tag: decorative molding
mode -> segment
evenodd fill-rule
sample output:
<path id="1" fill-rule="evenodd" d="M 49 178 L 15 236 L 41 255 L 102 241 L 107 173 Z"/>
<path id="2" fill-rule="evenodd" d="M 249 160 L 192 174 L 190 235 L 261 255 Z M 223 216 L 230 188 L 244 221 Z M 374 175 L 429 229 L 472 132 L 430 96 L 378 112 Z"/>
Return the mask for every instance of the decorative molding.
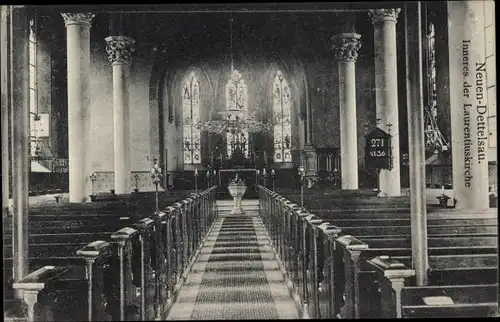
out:
<path id="1" fill-rule="evenodd" d="M 61 13 L 62 17 L 64 18 L 65 24 L 66 27 L 70 25 L 86 25 L 90 27 L 92 21 L 95 16 L 95 14 L 91 13 Z"/>
<path id="2" fill-rule="evenodd" d="M 122 36 L 111 36 L 104 39 L 107 43 L 106 50 L 108 57 L 109 61 L 113 64 L 124 64 L 131 65 L 132 61 L 132 53 L 136 51 L 134 46 L 135 42 L 133 38 Z"/>
<path id="3" fill-rule="evenodd" d="M 376 23 L 388 21 L 396 23 L 397 21 L 398 15 L 402 9 L 398 8 L 393 8 L 391 9 L 370 9 L 368 13 L 371 19 L 373 24 L 377 24 Z"/>
<path id="4" fill-rule="evenodd" d="M 342 34 L 333 36 L 332 39 L 333 43 L 332 48 L 334 50 L 336 59 L 340 61 L 349 62 L 355 62 L 358 56 L 358 52 L 361 47 L 361 43 L 360 41 L 361 35 L 354 33 L 344 33 Z"/>

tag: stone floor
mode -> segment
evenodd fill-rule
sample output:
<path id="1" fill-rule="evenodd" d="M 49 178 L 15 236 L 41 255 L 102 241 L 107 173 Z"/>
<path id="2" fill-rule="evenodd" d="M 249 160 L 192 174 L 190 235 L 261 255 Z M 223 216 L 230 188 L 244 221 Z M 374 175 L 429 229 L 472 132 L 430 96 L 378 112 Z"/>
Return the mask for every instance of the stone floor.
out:
<path id="1" fill-rule="evenodd" d="M 230 215 L 230 202 L 218 201 L 219 216 L 211 231 L 207 237 L 197 260 L 192 267 L 191 271 L 168 315 L 167 320 L 230 320 L 253 319 L 298 319 L 298 314 L 295 304 L 283 279 L 282 273 L 271 249 L 265 229 L 258 215 L 257 200 L 245 200 L 243 206 L 245 215 Z"/>

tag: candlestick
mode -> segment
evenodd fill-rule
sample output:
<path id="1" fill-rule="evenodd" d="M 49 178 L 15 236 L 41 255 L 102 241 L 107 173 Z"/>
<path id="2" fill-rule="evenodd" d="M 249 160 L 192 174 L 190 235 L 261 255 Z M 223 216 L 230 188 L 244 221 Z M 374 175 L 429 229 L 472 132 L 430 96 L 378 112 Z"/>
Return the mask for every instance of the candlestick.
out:
<path id="1" fill-rule="evenodd" d="M 198 175 L 198 171 L 196 168 L 194 173 L 195 179 L 195 193 L 197 193 L 197 183 Z"/>
<path id="2" fill-rule="evenodd" d="M 298 172 L 300 179 L 300 187 L 301 191 L 300 196 L 301 204 L 301 208 L 303 208 L 304 204 L 303 199 L 304 201 L 304 187 L 303 189 L 304 183 L 305 170 L 304 166 L 300 165 L 298 168 Z"/>

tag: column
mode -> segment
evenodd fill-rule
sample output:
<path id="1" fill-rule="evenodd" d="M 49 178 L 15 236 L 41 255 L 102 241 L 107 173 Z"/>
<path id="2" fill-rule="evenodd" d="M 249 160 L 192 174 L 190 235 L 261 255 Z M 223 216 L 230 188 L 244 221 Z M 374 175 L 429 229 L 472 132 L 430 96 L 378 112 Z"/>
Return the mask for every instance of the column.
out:
<path id="1" fill-rule="evenodd" d="M 9 125 L 10 115 L 9 108 L 10 104 L 9 85 L 9 61 L 8 57 L 9 53 L 9 38 L 8 32 L 9 6 L 0 6 L 1 17 L 0 20 L 0 84 L 1 106 L 1 140 L 2 162 L 2 217 L 7 218 L 9 214 L 9 203 L 10 181 L 10 159 L 9 142 L 10 138 L 9 133 Z"/>
<path id="2" fill-rule="evenodd" d="M 95 15 L 90 13 L 62 13 L 65 22 L 67 33 L 67 49 L 68 115 L 68 134 L 69 138 L 68 142 L 69 170 L 69 202 L 82 202 L 89 201 L 92 188 L 90 178 L 92 172 L 91 153 L 91 121 L 90 98 L 89 80 L 90 62 L 90 32 L 91 22 Z"/>
<path id="3" fill-rule="evenodd" d="M 416 273 L 416 282 L 418 286 L 427 285 L 428 273 L 427 223 L 426 204 L 425 173 L 425 155 L 423 81 L 422 34 L 421 11 L 421 1 L 407 1 L 405 5 L 405 37 L 406 85 L 409 138 L 409 153 L 410 185 L 411 217 L 412 263 Z"/>
<path id="4" fill-rule="evenodd" d="M 375 61 L 375 75 L 376 111 L 377 119 L 381 120 L 378 127 L 392 135 L 392 164 L 393 166 L 391 170 L 381 170 L 379 179 L 381 196 L 398 196 L 401 194 L 400 173 L 399 123 L 398 116 L 398 97 L 397 72 L 396 22 L 400 9 L 373 9 L 368 11 L 374 27 Z"/>
<path id="5" fill-rule="evenodd" d="M 332 38 L 336 58 L 338 62 L 339 86 L 340 114 L 341 163 L 341 185 L 342 189 L 358 189 L 358 160 L 356 102 L 356 89 L 355 64 L 361 44 L 360 39 L 361 35 L 354 33 L 343 33 Z"/>
<path id="6" fill-rule="evenodd" d="M 130 141 L 129 137 L 130 133 L 128 96 L 128 89 L 129 67 L 132 61 L 132 54 L 134 51 L 134 46 L 135 40 L 131 38 L 122 36 L 110 36 L 105 39 L 107 43 L 106 50 L 108 54 L 108 58 L 112 65 L 113 77 L 114 135 L 114 152 L 115 194 L 121 194 L 130 193 Z"/>
<path id="7" fill-rule="evenodd" d="M 29 34 L 29 15 L 25 6 L 10 6 L 11 11 L 10 28 L 10 38 L 11 64 L 10 69 L 11 89 L 11 128 L 12 148 L 11 152 L 12 168 L 13 215 L 12 222 L 13 254 L 13 277 L 16 281 L 28 274 L 28 251 L 28 222 L 29 162 L 28 153 L 30 135 L 29 130 Z"/>
<path id="8" fill-rule="evenodd" d="M 488 112 L 488 105 L 486 83 L 484 11 L 484 1 L 448 1 L 447 5 L 448 9 L 448 33 L 449 55 L 450 86 L 452 150 L 454 196 L 457 200 L 456 207 L 460 209 L 473 210 L 489 209 L 488 186 L 488 124 L 487 120 Z"/>

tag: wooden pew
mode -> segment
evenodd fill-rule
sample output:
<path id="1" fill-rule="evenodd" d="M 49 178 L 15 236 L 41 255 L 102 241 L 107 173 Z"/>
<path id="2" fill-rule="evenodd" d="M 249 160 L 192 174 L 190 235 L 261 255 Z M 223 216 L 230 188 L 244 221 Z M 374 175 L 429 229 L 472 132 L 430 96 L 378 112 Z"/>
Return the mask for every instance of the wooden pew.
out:
<path id="1" fill-rule="evenodd" d="M 176 275 L 180 279 L 187 267 L 185 254 L 189 254 L 192 259 L 195 249 L 201 242 L 201 234 L 215 220 L 215 189 L 211 189 L 191 198 L 174 208 L 175 214 L 168 210 L 164 213 L 156 213 L 127 228 L 123 228 L 111 236 L 111 242 L 101 241 L 91 243 L 83 247 L 76 252 L 80 261 L 80 271 L 74 271 L 58 283 L 73 281 L 84 282 L 86 289 L 84 293 L 79 287 L 80 297 L 86 299 L 86 320 L 100 321 L 105 320 L 128 320 L 133 319 L 152 320 L 164 317 L 168 313 L 166 297 L 175 293 L 177 289 L 173 285 L 168 283 L 169 276 Z M 67 312 L 59 312 L 55 314 L 60 319 L 64 316 L 68 321 L 73 319 L 66 317 Z M 53 313 L 53 302 L 45 305 Z"/>
<path id="2" fill-rule="evenodd" d="M 315 242 L 317 253 L 317 272 L 308 278 L 306 283 L 311 285 L 309 294 L 300 297 L 314 307 L 312 311 L 314 317 L 334 317 L 344 307 L 348 312 L 343 312 L 344 317 L 368 316 L 373 317 L 382 314 L 373 311 L 373 306 L 377 306 L 377 285 L 373 270 L 366 266 L 366 261 L 370 256 L 390 253 L 399 259 L 407 262 L 411 260 L 411 248 L 409 232 L 398 230 L 394 220 L 409 220 L 409 213 L 399 213 L 396 219 L 393 212 L 383 218 L 391 220 L 389 228 L 385 228 L 387 222 L 380 221 L 375 225 L 369 226 L 366 232 L 361 228 L 380 214 L 363 213 L 365 221 L 358 221 L 359 226 L 349 222 L 346 229 L 361 234 L 361 239 L 369 238 L 367 242 L 378 243 L 379 249 L 370 249 L 368 244 L 361 241 L 339 245 L 338 240 L 342 227 L 334 228 L 332 235 L 326 237 L 326 233 Z M 432 268 L 429 272 L 429 280 L 437 286 L 466 279 L 474 284 L 497 283 L 498 265 L 495 251 L 497 247 L 497 232 L 496 221 L 491 218 L 481 218 L 479 222 L 475 222 L 470 217 L 449 218 L 444 213 L 440 219 L 438 215 L 434 219 L 437 224 L 441 218 L 458 219 L 453 226 L 453 221 L 443 221 L 443 225 L 431 225 L 434 235 L 430 235 L 430 251 Z M 287 203 L 274 194 L 261 188 L 261 198 L 262 217 L 270 216 L 267 224 L 270 229 L 286 236 L 294 225 L 287 220 L 282 223 L 275 221 L 276 217 L 285 216 L 281 204 Z M 343 213 L 341 219 L 346 221 L 359 218 L 357 213 Z M 290 246 L 286 244 L 287 238 L 281 238 L 277 235 L 273 240 L 273 245 L 277 240 L 277 249 L 283 242 L 285 249 Z M 319 295 L 314 294 L 315 275 L 319 277 Z M 286 265 L 293 270 L 294 266 L 288 261 Z M 391 245 L 387 247 L 382 247 L 385 241 Z M 342 297 L 349 303 L 343 304 Z M 335 258 L 342 258 L 340 264 Z M 283 231 L 283 224 L 288 230 Z M 276 224 L 282 228 L 276 229 Z M 339 213 L 335 213 L 338 219 Z M 338 283 L 343 280 L 347 282 Z M 277 211 L 277 215 L 272 214 Z"/>
<path id="3" fill-rule="evenodd" d="M 23 295 L 25 303 L 27 307 L 27 321 L 49 321 L 55 318 L 69 320 L 84 320 L 85 316 L 83 308 L 85 308 L 85 301 L 81 296 L 85 285 L 84 280 L 72 278 L 66 279 L 67 274 L 71 276 L 75 274 L 71 267 L 63 267 L 45 266 L 36 270 L 14 284 L 14 288 L 24 289 Z M 62 298 L 56 293 L 51 291 L 55 289 L 67 289 L 64 293 L 64 308 L 58 300 Z M 15 311 L 3 312 L 9 316 L 16 316 L 21 319 L 25 317 L 22 310 Z M 66 314 L 58 314 L 63 311 L 70 312 Z M 46 309 L 48 304 L 51 309 Z"/>
<path id="4" fill-rule="evenodd" d="M 467 225 L 449 226 L 450 222 L 444 222 L 445 226 L 432 225 L 429 233 L 437 235 L 429 235 L 429 250 L 431 267 L 430 278 L 433 283 L 443 284 L 451 280 L 455 282 L 465 278 L 473 283 L 496 282 L 495 273 L 497 265 L 496 251 L 498 246 L 497 231 L 497 226 L 488 221 L 488 225 L 482 225 L 470 226 L 475 220 L 470 220 L 462 223 Z M 411 237 L 409 233 L 409 227 L 383 226 L 384 221 L 394 224 L 394 219 L 386 219 L 380 220 L 378 225 L 372 225 L 372 219 L 356 220 L 357 227 L 339 227 L 343 232 L 357 235 L 362 242 L 375 249 L 365 249 L 355 255 L 360 270 L 356 279 L 370 281 L 369 277 L 363 276 L 374 272 L 367 269 L 363 270 L 363 261 L 371 257 L 379 255 L 389 255 L 401 260 L 411 266 Z M 353 299 L 361 303 L 370 302 L 370 296 L 366 296 L 362 299 Z M 363 293 L 362 286 L 352 285 L 358 294 Z M 351 226 L 353 221 L 346 219 L 333 222 L 346 223 Z M 452 254 L 471 254 L 458 256 L 448 257 Z M 374 297 L 374 292 L 363 290 Z M 365 314 L 359 308 L 358 316 Z M 406 230 L 403 235 L 400 230 Z"/>
<path id="5" fill-rule="evenodd" d="M 458 279 L 453 285 L 442 285 L 410 286 L 403 282 L 405 277 L 401 278 L 400 272 L 407 270 L 404 266 L 396 269 L 385 265 L 388 261 L 398 262 L 393 259 L 376 257 L 368 262 L 380 278 L 380 299 L 381 317 L 392 318 L 423 318 L 436 317 L 440 318 L 461 317 L 498 317 L 498 283 L 488 283 L 463 285 Z"/>
<path id="6" fill-rule="evenodd" d="M 432 217 L 428 218 L 428 224 L 433 225 L 448 226 L 468 226 L 472 225 L 476 226 L 485 225 L 498 225 L 498 218 L 446 218 L 446 217 L 437 219 Z M 370 226 L 410 226 L 411 220 L 408 216 L 393 218 L 390 217 L 386 218 L 369 218 Z M 326 216 L 322 219 L 335 221 L 335 224 L 340 227 L 354 227 L 365 226 L 367 219 L 365 218 L 358 218 L 358 216 L 352 215 L 353 218 L 336 218 L 334 217 L 330 218 Z M 315 213 L 314 211 L 310 211 L 311 213 Z"/>
<path id="7" fill-rule="evenodd" d="M 152 191 L 153 192 L 133 192 L 130 194 L 122 194 L 100 193 L 91 196 L 93 203 L 97 204 L 109 202 L 125 202 L 135 204 L 155 202 L 156 200 L 156 192 Z M 159 203 L 170 203 L 182 200 L 188 197 L 192 193 L 195 191 L 185 190 L 172 192 L 168 191 L 164 192 L 159 192 L 158 195 Z"/>
<path id="8" fill-rule="evenodd" d="M 327 276 L 326 281 L 327 285 L 331 284 L 336 298 L 344 298 L 344 305 L 340 305 L 334 313 L 346 318 L 376 317 L 377 313 L 371 304 L 378 296 L 375 272 L 366 265 L 366 260 L 375 257 L 389 254 L 411 267 L 411 248 L 404 249 L 400 248 L 390 249 L 372 249 L 358 240 L 349 236 L 335 238 L 334 243 L 340 244 L 335 247 L 338 253 L 331 258 L 343 259 L 338 263 L 329 266 L 338 268 L 330 276 L 328 281 L 328 274 L 322 274 L 323 277 Z M 454 255 L 434 255 L 431 248 L 429 279 L 432 284 L 437 285 L 460 281 L 467 280 L 467 283 L 476 284 L 497 283 L 498 262 L 496 253 L 484 254 L 473 254 L 463 255 L 458 248 Z"/>
<path id="9" fill-rule="evenodd" d="M 486 225 L 468 227 L 430 226 L 429 233 L 438 235 L 429 235 L 429 251 L 432 276 L 437 282 L 438 276 L 452 276 L 458 273 L 461 278 L 471 275 L 463 273 L 468 272 L 476 273 L 475 283 L 496 282 L 497 280 L 492 278 L 492 272 L 497 266 L 496 252 L 498 247 L 497 232 L 497 226 Z M 355 268 L 345 266 L 346 272 L 350 271 L 357 275 L 354 279 L 371 279 L 362 276 L 374 272 L 367 270 L 363 271 L 362 267 L 365 260 L 381 255 L 388 255 L 400 260 L 411 266 L 411 239 L 409 227 L 381 226 L 365 226 L 371 222 L 367 221 L 356 227 L 338 227 L 345 233 L 354 234 L 360 238 L 360 243 L 365 243 L 369 249 L 365 249 L 353 255 L 344 250 L 344 256 L 355 258 L 352 262 Z M 348 285 L 346 289 L 353 287 L 356 294 L 360 294 L 362 286 L 358 285 Z M 355 302 L 362 303 L 370 300 L 369 296 L 363 299 L 357 298 L 351 300 Z M 359 317 L 364 313 L 353 305 L 355 316 Z M 440 234 L 447 235 L 451 234 L 456 236 L 441 237 Z M 404 232 L 405 237 L 401 239 L 402 230 L 408 230 Z M 455 255 L 450 258 L 450 254 L 465 254 L 469 255 Z M 382 237 L 374 237 L 381 234 L 386 236 Z M 394 238 L 391 234 L 395 235 L 399 238 Z M 481 234 L 489 235 L 488 238 Z M 475 232 L 478 236 L 472 236 Z M 368 234 L 370 238 L 363 236 Z M 348 262 L 352 261 L 347 257 Z"/>
<path id="10" fill-rule="evenodd" d="M 498 234 L 498 225 L 461 226 L 463 225 L 456 226 L 444 225 L 428 225 L 427 230 L 429 235 L 458 235 L 473 234 L 494 235 Z M 411 226 L 384 226 L 380 225 L 378 226 L 368 226 L 346 227 L 339 227 L 346 233 L 356 236 L 371 235 L 369 236 L 392 235 L 411 235 Z M 334 220 L 332 223 L 335 224 Z"/>
<path id="11" fill-rule="evenodd" d="M 113 232 L 130 223 L 131 217 L 127 216 L 127 206 L 119 205 L 114 210 L 108 205 L 104 213 L 96 214 L 96 207 L 90 207 L 86 205 L 73 205 L 66 207 L 49 207 L 45 209 L 49 214 L 41 214 L 43 211 L 30 215 L 29 228 L 29 248 L 30 252 L 29 269 L 33 271 L 47 265 L 80 266 L 85 263 L 75 254 L 77 250 L 92 241 L 99 239 L 108 240 Z M 6 288 L 5 298 L 13 299 L 12 282 L 12 235 L 11 218 L 4 220 L 4 272 Z M 54 208 L 60 213 L 54 214 Z M 76 208 L 77 214 L 73 213 Z"/>

